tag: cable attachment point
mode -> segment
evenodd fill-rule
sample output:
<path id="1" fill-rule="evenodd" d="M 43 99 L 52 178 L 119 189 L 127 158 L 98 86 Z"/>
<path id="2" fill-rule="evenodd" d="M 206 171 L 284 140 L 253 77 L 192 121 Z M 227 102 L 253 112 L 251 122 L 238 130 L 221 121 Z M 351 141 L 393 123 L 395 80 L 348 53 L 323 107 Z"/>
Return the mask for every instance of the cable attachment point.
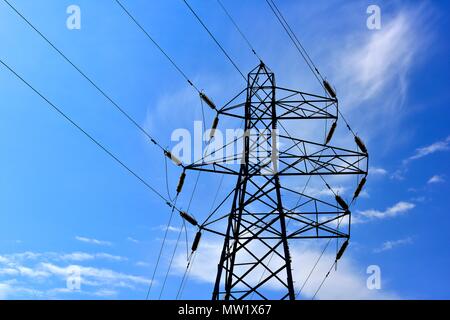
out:
<path id="1" fill-rule="evenodd" d="M 164 153 L 166 157 L 172 160 L 172 162 L 178 166 L 181 166 L 182 164 L 181 160 L 179 159 L 175 156 L 169 151 L 168 150 L 164 150 Z"/>
<path id="2" fill-rule="evenodd" d="M 357 198 L 362 190 L 362 189 L 364 186 L 366 182 L 366 177 L 363 177 L 354 193 L 353 200 Z"/>
<path id="3" fill-rule="evenodd" d="M 217 114 L 213 121 L 212 126 L 210 130 L 209 140 L 210 138 L 211 140 L 214 136 L 219 122 L 219 118 L 218 114 Z"/>
<path id="4" fill-rule="evenodd" d="M 182 190 L 184 183 L 186 175 L 185 171 L 184 169 L 180 176 L 178 184 L 176 190 L 177 194 L 181 194 L 180 193 Z"/>
<path id="5" fill-rule="evenodd" d="M 195 252 L 197 250 L 201 237 L 201 231 L 198 231 L 195 236 L 192 246 L 192 252 Z"/>
<path id="6" fill-rule="evenodd" d="M 202 92 L 199 93 L 201 99 L 212 109 L 217 111 L 216 106 L 210 98 Z"/>
<path id="7" fill-rule="evenodd" d="M 328 134 L 326 138 L 326 140 L 325 144 L 328 144 L 331 140 L 333 136 L 337 126 L 337 121 L 335 121 L 332 125 Z"/>
<path id="8" fill-rule="evenodd" d="M 341 207 L 343 209 L 346 211 L 348 211 L 349 207 L 345 201 L 338 195 L 335 196 L 336 201 Z"/>
<path id="9" fill-rule="evenodd" d="M 189 223 L 194 226 L 197 226 L 198 224 L 197 220 L 186 212 L 182 211 L 180 211 L 180 216 Z"/>
<path id="10" fill-rule="evenodd" d="M 355 136 L 355 141 L 361 151 L 366 154 L 368 153 L 368 151 L 365 145 L 362 141 L 358 136 Z"/>
<path id="11" fill-rule="evenodd" d="M 341 258 L 348 246 L 349 242 L 349 240 L 346 240 L 341 247 L 336 256 L 336 260 L 335 260 L 336 262 Z"/>
<path id="12" fill-rule="evenodd" d="M 336 93 L 327 80 L 323 80 L 323 84 L 326 90 L 332 98 L 336 98 Z"/>

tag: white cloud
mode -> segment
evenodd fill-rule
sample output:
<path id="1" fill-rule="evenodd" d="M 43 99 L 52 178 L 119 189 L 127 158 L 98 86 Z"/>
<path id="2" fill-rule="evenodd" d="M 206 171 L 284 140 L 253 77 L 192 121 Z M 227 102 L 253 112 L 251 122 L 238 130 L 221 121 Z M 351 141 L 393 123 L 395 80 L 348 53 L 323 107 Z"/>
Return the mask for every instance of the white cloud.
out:
<path id="1" fill-rule="evenodd" d="M 353 51 L 347 51 L 347 56 L 344 60 L 344 67 L 340 69 L 342 73 L 350 72 L 348 78 L 354 86 L 356 85 L 358 89 L 353 91 L 359 101 L 369 99 L 380 92 L 386 85 L 396 80 L 401 85 L 413 60 L 413 58 L 420 44 L 413 41 L 416 39 L 411 31 L 413 22 L 406 12 L 402 12 L 397 16 L 386 24 L 379 32 L 374 32 L 366 43 Z M 403 89 L 399 94 L 404 94 Z"/>
<path id="2" fill-rule="evenodd" d="M 73 253 L 60 255 L 60 259 L 64 260 L 75 261 L 84 261 L 98 259 L 103 259 L 115 261 L 125 261 L 128 259 L 125 257 L 119 256 L 106 253 L 99 253 L 91 254 L 83 252 L 75 252 Z"/>
<path id="3" fill-rule="evenodd" d="M 408 162 L 410 161 L 419 159 L 437 152 L 450 150 L 450 136 L 443 140 L 435 142 L 430 145 L 416 149 L 416 151 L 414 155 L 413 155 L 404 161 Z"/>
<path id="4" fill-rule="evenodd" d="M 38 269 L 42 270 L 52 275 L 61 277 L 65 279 L 71 270 L 75 267 L 79 268 L 82 280 L 82 284 L 95 285 L 125 286 L 129 286 L 135 284 L 149 284 L 151 281 L 143 277 L 121 273 L 108 269 L 104 269 L 75 265 L 71 265 L 66 267 L 62 267 L 51 263 L 41 263 L 38 267 Z"/>
<path id="5" fill-rule="evenodd" d="M 79 236 L 76 236 L 75 239 L 82 242 L 98 245 L 107 246 L 111 246 L 112 244 L 112 243 L 108 241 L 104 241 L 92 238 L 83 237 Z"/>
<path id="6" fill-rule="evenodd" d="M 11 290 L 10 285 L 2 283 L 0 283 L 0 300 L 6 300 L 8 298 L 8 294 L 10 291 Z"/>
<path id="7" fill-rule="evenodd" d="M 30 252 L 16 253 L 0 256 L 0 263 L 2 264 L 13 265 L 21 262 L 28 261 L 44 260 L 65 261 L 85 261 L 97 259 L 102 259 L 116 261 L 127 261 L 128 258 L 107 253 L 102 252 L 100 253 L 90 253 L 82 252 L 78 251 L 78 252 L 67 253 L 47 252 L 42 253 Z"/>
<path id="8" fill-rule="evenodd" d="M 340 259 L 336 270 L 333 268 L 327 279 L 315 298 L 321 300 L 336 299 L 340 300 L 345 299 L 357 300 L 366 299 L 392 299 L 397 298 L 397 294 L 384 290 L 369 290 L 366 285 L 367 276 L 365 272 L 367 267 L 358 265 L 349 255 L 349 249 L 344 256 Z M 303 246 L 295 246 L 292 250 L 294 274 L 297 280 L 297 288 L 301 287 L 309 274 L 321 253 L 321 248 L 318 246 Z M 335 253 L 326 253 L 322 257 L 312 275 L 304 287 L 301 293 L 301 298 L 312 298 L 329 269 L 335 261 Z"/>
<path id="9" fill-rule="evenodd" d="M 0 268 L 0 275 L 12 276 L 16 276 L 17 275 L 20 273 L 17 269 L 13 268 L 12 268 L 6 267 L 8 268 Z"/>
<path id="10" fill-rule="evenodd" d="M 379 248 L 373 251 L 378 253 L 394 249 L 394 248 L 405 245 L 412 244 L 413 242 L 412 238 L 411 237 L 407 237 L 407 238 L 391 241 L 387 241 L 383 243 L 383 245 Z"/>
<path id="11" fill-rule="evenodd" d="M 0 275 L 13 276 L 21 276 L 29 278 L 34 278 L 39 279 L 48 277 L 50 275 L 46 272 L 41 270 L 36 270 L 22 265 L 21 260 L 25 257 L 30 257 L 27 251 L 27 253 L 12 254 L 0 257 L 0 263 L 6 267 L 0 268 Z"/>
<path id="12" fill-rule="evenodd" d="M 442 176 L 438 175 L 435 175 L 433 176 L 429 179 L 427 183 L 430 184 L 440 183 L 445 182 L 444 178 Z"/>
<path id="13" fill-rule="evenodd" d="M 367 289 L 366 284 L 365 268 L 357 265 L 355 261 L 345 256 L 339 261 L 337 273 L 333 270 L 322 288 L 316 297 L 318 299 L 391 299 L 396 297 L 395 294 L 381 290 L 371 290 Z M 208 283 L 212 286 L 215 280 L 217 269 L 217 263 L 222 247 L 222 243 L 205 241 L 200 246 L 191 270 L 191 277 L 197 281 Z M 296 282 L 296 290 L 298 290 L 305 280 L 322 251 L 322 247 L 315 245 L 291 245 L 292 265 L 294 279 Z M 335 253 L 325 253 L 322 257 L 317 267 L 303 289 L 300 298 L 312 298 L 320 283 L 335 259 Z M 182 274 L 186 267 L 185 257 L 180 254 L 175 261 L 175 272 Z M 246 280 L 249 283 L 258 283 L 261 276 L 262 269 L 257 272 L 252 272 Z M 274 282 L 269 284 L 271 290 L 277 291 L 281 288 Z M 251 250 L 257 257 L 261 248 L 256 247 Z"/>
<path id="14" fill-rule="evenodd" d="M 113 255 L 106 253 L 99 253 L 95 254 L 96 259 L 97 258 L 109 260 L 116 261 L 127 261 L 128 259 L 128 258 L 121 256 Z"/>
<path id="15" fill-rule="evenodd" d="M 140 241 L 131 237 L 128 237 L 127 240 L 134 243 L 140 243 Z"/>
<path id="16" fill-rule="evenodd" d="M 18 266 L 15 268 L 19 271 L 20 275 L 32 278 L 45 278 L 49 276 L 50 275 L 48 272 L 41 270 L 33 269 L 28 267 L 22 266 Z"/>
<path id="17" fill-rule="evenodd" d="M 168 226 L 164 225 L 160 225 L 157 227 L 151 229 L 156 230 L 166 231 L 166 229 L 170 232 L 180 232 L 181 229 L 179 227 L 171 226 L 173 225 Z"/>
<path id="18" fill-rule="evenodd" d="M 409 72 L 417 62 L 417 57 L 427 38 L 425 18 L 427 11 L 423 5 L 420 9 L 403 8 L 394 16 L 386 16 L 381 30 L 374 32 L 363 32 L 359 35 L 351 34 L 340 58 L 336 60 L 340 62 L 335 64 L 338 68 L 336 72 L 339 84 L 342 88 L 345 104 L 349 107 L 358 105 L 370 99 L 383 97 L 384 103 L 369 111 L 385 113 L 392 109 L 401 107 L 407 92 L 408 83 L 407 78 Z"/>
<path id="19" fill-rule="evenodd" d="M 409 202 L 401 201 L 393 206 L 386 209 L 387 210 L 381 211 L 372 209 L 363 211 L 357 211 L 357 215 L 352 218 L 352 223 L 360 223 L 367 222 L 371 220 L 390 218 L 392 218 L 402 214 L 406 213 L 415 207 L 415 204 Z"/>
<path id="20" fill-rule="evenodd" d="M 372 175 L 380 176 L 384 176 L 389 172 L 386 169 L 378 167 L 370 167 L 369 170 L 369 174 Z"/>
<path id="21" fill-rule="evenodd" d="M 107 289 L 103 289 L 95 292 L 94 293 L 95 296 L 104 297 L 110 297 L 117 296 L 118 292 L 115 290 Z"/>
<path id="22" fill-rule="evenodd" d="M 142 267 L 146 267 L 150 266 L 150 263 L 142 261 L 138 261 L 137 263 L 136 261 L 136 266 Z"/>
<path id="23" fill-rule="evenodd" d="M 64 260 L 81 261 L 90 260 L 94 259 L 95 256 L 94 255 L 83 252 L 73 252 L 75 253 L 65 254 L 61 255 L 61 259 Z"/>
<path id="24" fill-rule="evenodd" d="M 335 194 L 344 195 L 347 191 L 348 189 L 349 188 L 341 185 L 339 186 L 330 186 L 331 190 L 328 188 L 323 188 L 312 186 L 307 186 L 306 190 L 303 186 L 299 187 L 295 187 L 295 189 L 299 192 L 307 194 L 307 195 L 312 197 L 329 196 L 334 197 Z"/>
<path id="25" fill-rule="evenodd" d="M 10 260 L 35 260 L 42 257 L 42 255 L 43 254 L 34 252 L 27 251 L 25 252 L 17 253 L 0 256 L 0 263 L 7 263 L 12 261 Z"/>
<path id="26" fill-rule="evenodd" d="M 400 181 L 405 179 L 405 175 L 408 170 L 408 166 L 410 162 L 414 161 L 435 153 L 440 152 L 446 151 L 450 150 L 450 135 L 446 139 L 439 141 L 433 143 L 427 146 L 416 149 L 415 153 L 411 156 L 403 160 L 401 167 L 394 172 L 391 176 L 391 178 L 396 180 L 400 180 Z M 439 182 L 443 182 L 438 180 L 429 182 L 430 183 Z M 434 178 L 437 179 L 439 178 Z"/>
<path id="27" fill-rule="evenodd" d="M 12 281 L 19 281 L 19 286 L 11 282 L 8 296 L 16 296 L 20 297 L 29 296 L 46 298 L 50 298 L 59 293 L 71 293 L 66 290 L 58 288 L 41 291 L 27 288 L 20 284 L 25 281 L 28 287 L 34 283 L 42 283 L 43 278 L 49 281 L 53 277 L 58 277 L 65 281 L 71 268 L 76 266 L 81 271 L 82 285 L 86 287 L 97 287 L 97 292 L 87 291 L 80 292 L 80 294 L 100 296 L 113 296 L 113 288 L 130 288 L 134 289 L 140 285 L 148 285 L 151 281 L 143 277 L 115 271 L 110 269 L 98 268 L 89 266 L 71 265 L 62 266 L 58 264 L 67 261 L 86 261 L 102 259 L 114 261 L 124 261 L 129 260 L 125 257 L 103 253 L 93 253 L 93 254 L 82 252 L 66 253 L 44 252 L 46 253 L 25 252 L 23 253 L 16 253 L 0 256 L 0 276 L 8 277 Z"/>
<path id="28" fill-rule="evenodd" d="M 5 264 L 9 262 L 9 259 L 4 256 L 0 256 L 0 263 Z"/>

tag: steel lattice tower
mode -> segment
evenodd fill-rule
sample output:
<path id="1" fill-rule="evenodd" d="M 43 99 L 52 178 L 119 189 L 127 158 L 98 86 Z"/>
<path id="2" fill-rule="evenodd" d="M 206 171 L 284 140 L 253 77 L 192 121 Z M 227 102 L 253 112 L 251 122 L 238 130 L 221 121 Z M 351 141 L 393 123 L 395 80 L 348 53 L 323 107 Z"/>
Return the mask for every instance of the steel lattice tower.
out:
<path id="1" fill-rule="evenodd" d="M 291 258 L 288 241 L 295 239 L 328 238 L 341 238 L 347 241 L 350 235 L 350 220 L 344 227 L 339 227 L 340 221 L 350 218 L 350 212 L 346 203 L 338 195 L 333 203 L 320 200 L 291 187 L 284 186 L 280 180 L 284 177 L 342 175 L 367 175 L 367 153 L 328 146 L 327 144 L 308 141 L 277 132 L 281 121 L 324 119 L 337 120 L 337 99 L 333 98 L 309 94 L 276 86 L 274 74 L 262 63 L 248 74 L 248 85 L 240 94 L 219 110 L 219 114 L 243 119 L 244 123 L 243 148 L 242 153 L 209 161 L 205 160 L 186 166 L 186 170 L 197 170 L 237 176 L 236 186 L 230 194 L 231 206 L 227 213 L 211 221 L 206 221 L 199 228 L 223 236 L 224 240 L 213 293 L 213 300 L 249 299 L 255 295 L 260 299 L 295 299 L 294 283 L 291 265 Z M 304 199 L 295 205 L 284 203 L 287 196 L 299 196 Z M 222 232 L 212 226 L 227 220 L 226 232 Z M 227 163 L 236 159 L 241 159 L 235 168 Z M 245 102 L 233 103 L 245 95 Z M 293 222 L 288 229 L 289 221 Z M 365 164 L 364 169 L 359 167 Z"/>
<path id="2" fill-rule="evenodd" d="M 295 298 L 291 269 L 291 262 L 287 240 L 285 216 L 281 196 L 280 183 L 278 174 L 263 177 L 259 174 L 266 169 L 268 163 L 260 160 L 268 160 L 272 171 L 276 168 L 276 158 L 277 122 L 275 100 L 275 83 L 274 74 L 268 72 L 265 66 L 261 65 L 256 72 L 251 72 L 248 76 L 247 98 L 245 105 L 245 119 L 244 154 L 244 160 L 241 165 L 234 194 L 233 204 L 229 218 L 223 250 L 221 255 L 214 293 L 214 299 L 218 299 L 223 293 L 225 299 L 235 299 L 239 296 L 243 298 L 252 291 L 238 293 L 233 290 L 240 283 L 245 283 L 244 275 L 248 274 L 263 262 L 264 258 L 275 252 L 283 259 L 282 266 L 274 273 L 274 277 L 286 288 L 286 295 L 291 299 Z M 262 256 L 256 256 L 249 249 L 255 241 L 267 246 Z M 256 200 L 266 205 L 262 212 L 254 212 L 249 209 L 249 205 Z M 238 256 L 241 251 L 248 253 L 247 261 L 238 262 Z M 220 289 L 222 273 L 224 273 L 224 289 Z M 260 80 L 264 86 L 256 85 Z M 251 230 L 252 236 L 245 235 Z M 277 275 L 281 273 L 285 274 L 281 278 Z M 258 157 L 254 162 L 253 156 Z"/>

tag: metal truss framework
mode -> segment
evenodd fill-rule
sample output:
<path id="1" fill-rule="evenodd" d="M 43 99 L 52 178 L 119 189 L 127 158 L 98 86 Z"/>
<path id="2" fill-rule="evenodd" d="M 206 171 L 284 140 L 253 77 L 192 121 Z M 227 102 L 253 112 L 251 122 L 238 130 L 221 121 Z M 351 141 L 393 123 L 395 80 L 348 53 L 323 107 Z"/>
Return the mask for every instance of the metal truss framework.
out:
<path id="1" fill-rule="evenodd" d="M 247 87 L 220 110 L 220 114 L 245 120 L 242 153 L 212 159 L 213 151 L 199 161 L 184 167 L 188 170 L 203 171 L 237 176 L 236 186 L 221 204 L 227 199 L 231 201 L 231 210 L 212 220 L 215 210 L 199 228 L 223 236 L 224 240 L 213 293 L 213 300 L 249 299 L 255 295 L 261 299 L 295 299 L 294 284 L 288 240 L 319 238 L 339 238 L 348 239 L 350 235 L 350 223 L 340 229 L 339 224 L 344 217 L 350 220 L 350 211 L 343 204 L 326 202 L 294 189 L 282 186 L 280 179 L 291 176 L 367 175 L 367 153 L 348 150 L 292 137 L 284 128 L 281 121 L 320 119 L 337 120 L 337 99 L 276 87 L 274 74 L 262 63 L 249 73 Z M 290 196 L 300 197 L 302 201 L 288 207 L 286 199 Z M 214 227 L 216 223 L 227 221 L 225 233 Z M 245 102 L 234 104 L 245 93 Z M 277 133 L 280 125 L 286 134 Z M 262 271 L 265 276 L 259 279 Z"/>

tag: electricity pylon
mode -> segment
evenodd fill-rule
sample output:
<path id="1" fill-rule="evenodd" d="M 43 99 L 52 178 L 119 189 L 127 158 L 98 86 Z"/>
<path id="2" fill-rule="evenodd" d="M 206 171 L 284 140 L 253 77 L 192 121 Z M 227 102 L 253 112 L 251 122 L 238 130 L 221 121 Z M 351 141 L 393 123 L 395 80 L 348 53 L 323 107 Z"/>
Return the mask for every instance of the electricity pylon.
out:
<path id="1" fill-rule="evenodd" d="M 281 180 L 286 177 L 307 176 L 320 176 L 331 190 L 325 178 L 330 175 L 362 175 L 367 176 L 367 151 L 359 139 L 355 137 L 362 151 L 352 151 L 327 145 L 335 128 L 334 123 L 325 143 L 313 142 L 291 136 L 284 128 L 283 122 L 301 120 L 324 119 L 338 121 L 338 102 L 336 98 L 309 94 L 276 86 L 274 74 L 262 63 L 249 73 L 247 86 L 241 93 L 219 110 L 217 114 L 243 119 L 244 127 L 242 153 L 234 154 L 211 160 L 206 158 L 185 167 L 186 170 L 197 170 L 237 176 L 236 187 L 228 195 L 232 207 L 219 217 L 212 219 L 215 209 L 199 229 L 224 236 L 224 240 L 213 293 L 213 300 L 249 299 L 255 295 L 260 299 L 295 299 L 294 283 L 289 246 L 289 241 L 296 239 L 327 238 L 345 238 L 343 249 L 347 246 L 350 235 L 350 221 L 342 225 L 342 219 L 350 219 L 349 205 L 337 194 L 333 203 L 318 199 L 297 188 L 283 184 Z M 301 198 L 295 205 L 288 205 L 287 197 Z M 227 221 L 226 232 L 220 231 L 218 225 Z M 286 132 L 280 134 L 279 125 Z M 245 101 L 238 100 L 245 95 Z"/>

